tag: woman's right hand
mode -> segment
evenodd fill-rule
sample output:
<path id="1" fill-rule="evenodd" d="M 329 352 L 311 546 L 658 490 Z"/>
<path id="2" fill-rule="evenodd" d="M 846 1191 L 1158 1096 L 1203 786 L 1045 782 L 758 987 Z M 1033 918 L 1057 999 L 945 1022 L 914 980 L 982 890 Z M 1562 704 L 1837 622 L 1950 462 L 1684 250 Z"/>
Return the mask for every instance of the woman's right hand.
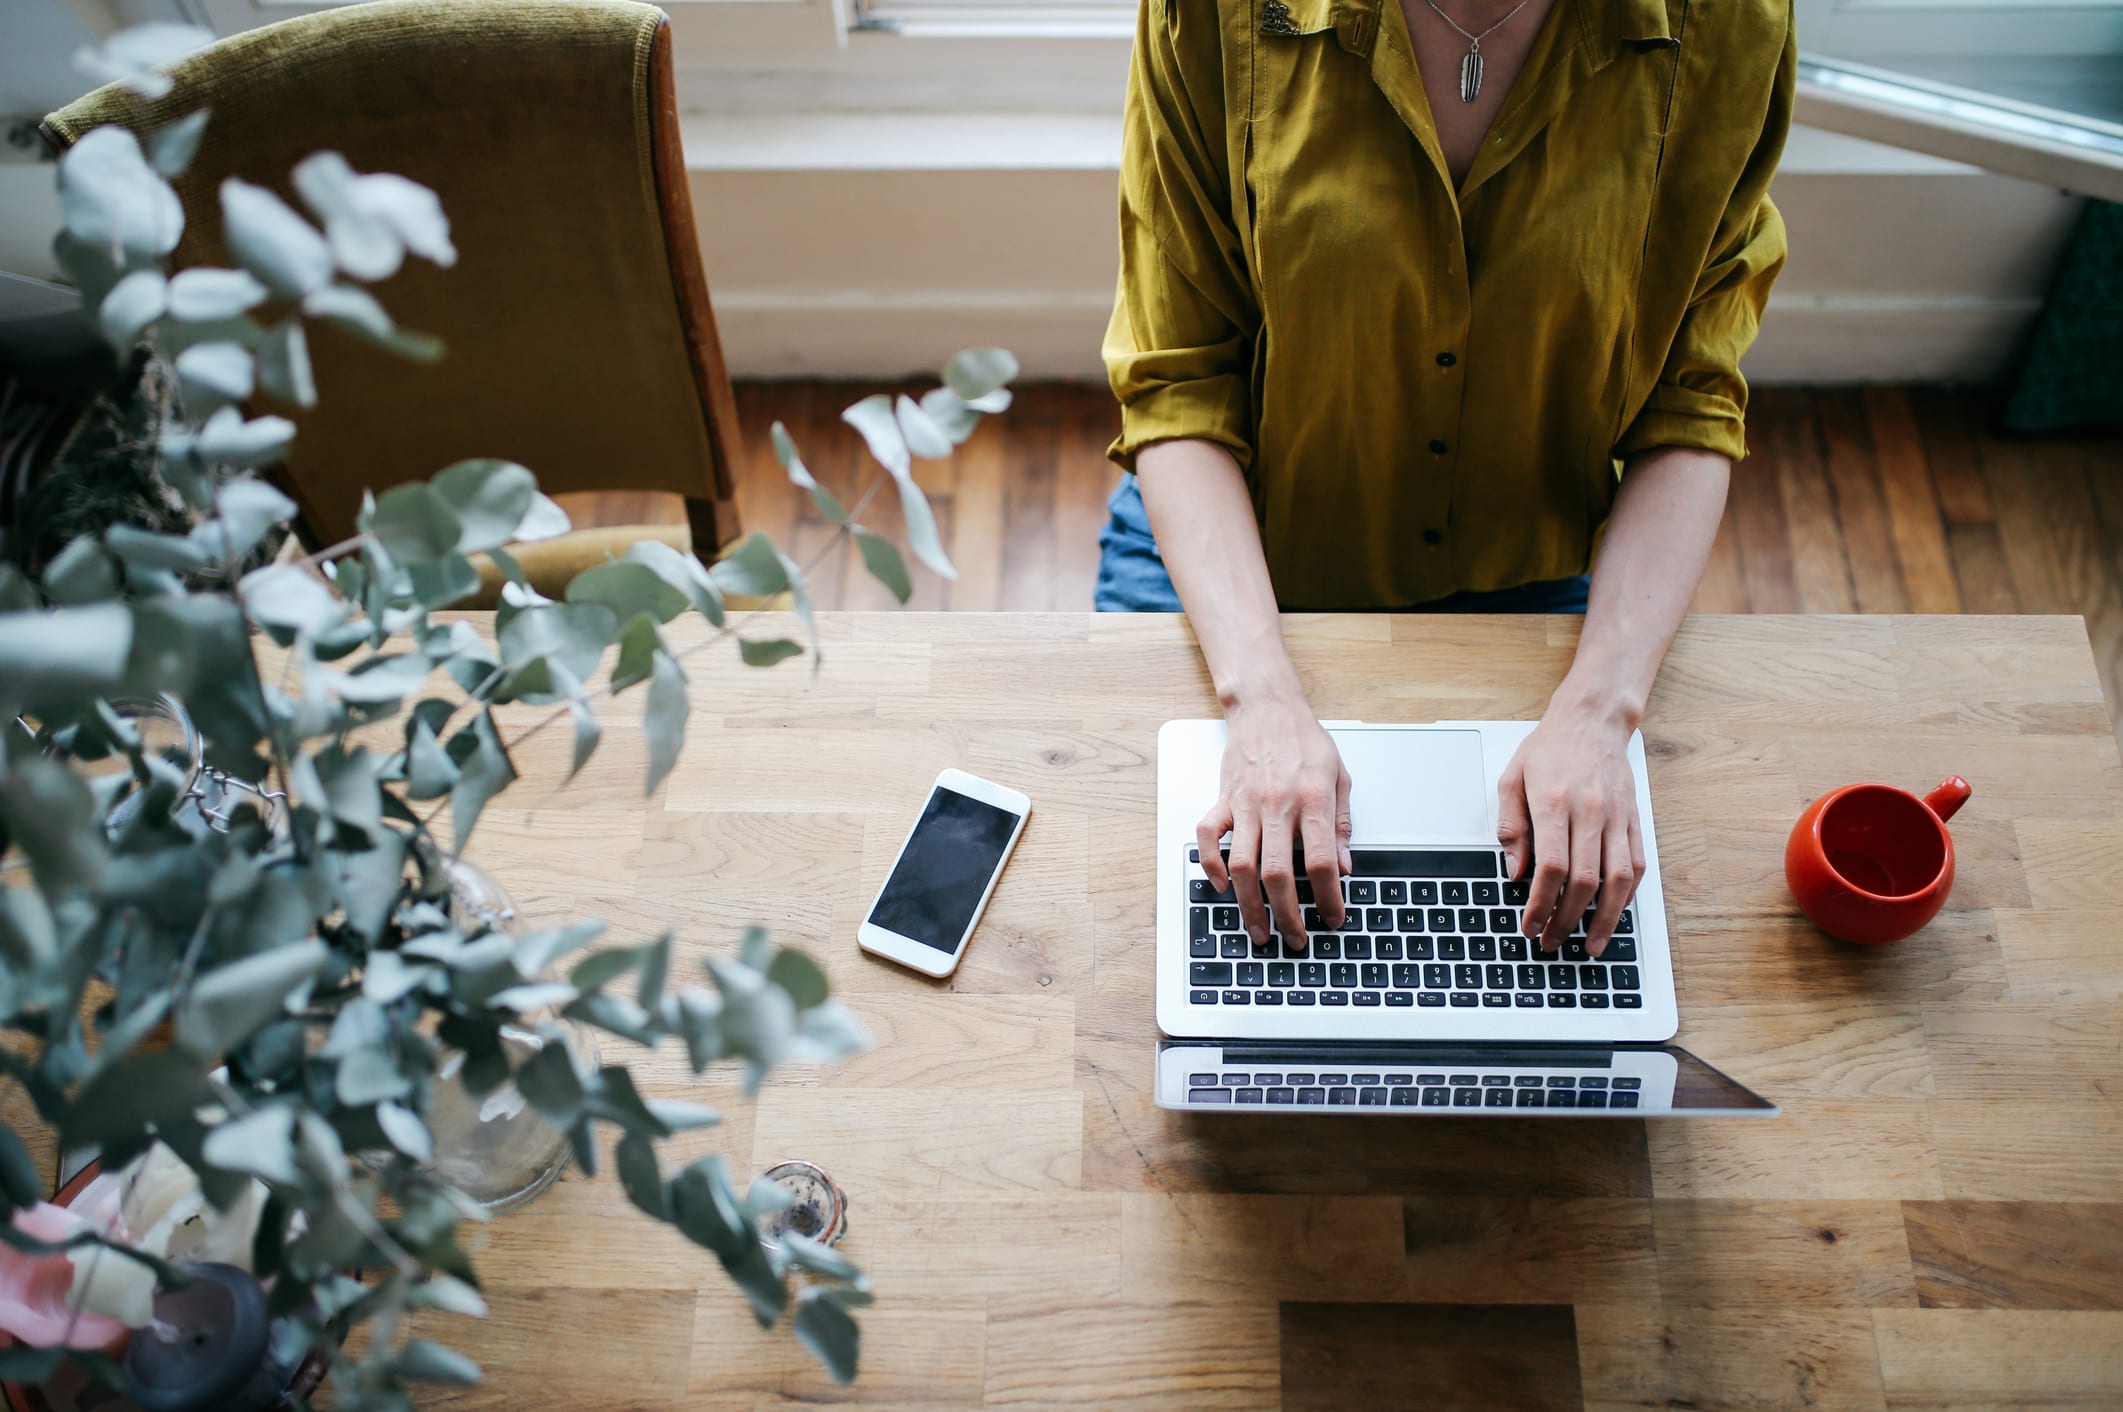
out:
<path id="1" fill-rule="evenodd" d="M 1218 890 L 1233 887 L 1244 926 L 1256 943 L 1267 939 L 1270 907 L 1289 948 L 1303 951 L 1308 945 L 1297 889 L 1296 846 L 1302 846 L 1303 866 L 1324 924 L 1332 930 L 1344 920 L 1340 877 L 1351 870 L 1350 779 L 1333 742 L 1298 689 L 1291 688 L 1259 698 L 1232 702 L 1226 710 L 1228 738 L 1222 761 L 1220 797 L 1196 829 L 1202 867 Z M 1227 831 L 1231 834 L 1228 869 L 1219 843 Z"/>

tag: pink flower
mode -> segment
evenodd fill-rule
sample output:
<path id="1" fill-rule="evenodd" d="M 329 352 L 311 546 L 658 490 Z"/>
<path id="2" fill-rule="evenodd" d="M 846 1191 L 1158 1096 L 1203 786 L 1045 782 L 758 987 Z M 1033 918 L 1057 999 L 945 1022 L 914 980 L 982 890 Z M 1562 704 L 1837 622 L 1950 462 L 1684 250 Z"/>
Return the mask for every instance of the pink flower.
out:
<path id="1" fill-rule="evenodd" d="M 124 1343 L 130 1331 L 121 1319 L 84 1310 L 77 1314 L 68 1307 L 68 1295 L 75 1278 L 75 1267 L 66 1254 L 30 1255 L 0 1243 L 0 1328 L 24 1344 L 45 1348 L 62 1346 L 113 1351 Z M 56 1244 L 76 1234 L 87 1223 L 75 1212 L 46 1202 L 14 1212 L 14 1228 L 38 1240 Z"/>

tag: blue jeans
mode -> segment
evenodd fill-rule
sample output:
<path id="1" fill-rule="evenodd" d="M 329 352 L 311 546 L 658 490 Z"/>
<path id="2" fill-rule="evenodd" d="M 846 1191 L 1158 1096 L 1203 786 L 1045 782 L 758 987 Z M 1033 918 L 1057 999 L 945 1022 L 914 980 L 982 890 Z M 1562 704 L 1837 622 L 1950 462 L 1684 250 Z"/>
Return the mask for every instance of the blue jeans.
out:
<path id="1" fill-rule="evenodd" d="M 1095 608 L 1103 612 L 1182 612 L 1182 605 L 1160 555 L 1134 475 L 1124 475 L 1109 499 L 1109 523 L 1100 534 L 1101 562 L 1094 597 Z M 1589 574 L 1531 583 L 1494 591 L 1462 592 L 1404 609 L 1419 612 L 1584 614 L 1589 596 Z"/>

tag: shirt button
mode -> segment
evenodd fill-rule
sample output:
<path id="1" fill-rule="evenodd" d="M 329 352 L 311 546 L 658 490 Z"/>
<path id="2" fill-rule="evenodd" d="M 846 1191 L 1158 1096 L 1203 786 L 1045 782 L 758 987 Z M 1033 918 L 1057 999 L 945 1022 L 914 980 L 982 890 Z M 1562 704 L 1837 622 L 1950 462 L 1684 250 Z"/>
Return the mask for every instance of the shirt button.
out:
<path id="1" fill-rule="evenodd" d="M 1422 538 L 1427 545 L 1434 547 L 1442 543 L 1443 535 L 1435 529 L 1424 530 Z"/>
<path id="2" fill-rule="evenodd" d="M 1445 441 L 1438 439 L 1432 439 L 1428 445 L 1430 450 L 1433 454 L 1442 455 L 1448 451 L 1448 445 Z"/>
<path id="3" fill-rule="evenodd" d="M 1440 367 L 1452 367 L 1457 361 L 1454 353 L 1448 351 L 1438 353 L 1435 360 Z"/>

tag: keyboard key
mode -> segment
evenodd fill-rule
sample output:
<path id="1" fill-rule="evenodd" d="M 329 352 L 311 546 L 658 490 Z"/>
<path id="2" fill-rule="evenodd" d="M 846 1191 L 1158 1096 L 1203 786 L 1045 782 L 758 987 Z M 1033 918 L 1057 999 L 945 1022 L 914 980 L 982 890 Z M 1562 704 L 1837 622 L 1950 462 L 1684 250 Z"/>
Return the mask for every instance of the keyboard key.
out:
<path id="1" fill-rule="evenodd" d="M 1395 912 L 1395 928 L 1405 933 L 1417 933 L 1425 930 L 1425 919 L 1422 909 L 1415 907 L 1402 907 Z"/>
<path id="2" fill-rule="evenodd" d="M 1508 1108 L 1513 1106 L 1513 1091 L 1507 1088 L 1488 1090 L 1484 1096 L 1484 1106 L 1492 1108 Z"/>
<path id="3" fill-rule="evenodd" d="M 1422 965 L 1422 982 L 1425 987 L 1438 990 L 1448 989 L 1451 984 L 1451 967 L 1441 962 L 1435 962 Z"/>
<path id="4" fill-rule="evenodd" d="M 1493 990 L 1507 990 L 1513 988 L 1513 969 L 1510 965 L 1502 963 L 1491 963 L 1484 968 L 1486 986 Z"/>
<path id="5" fill-rule="evenodd" d="M 1239 962 L 1236 967 L 1236 983 L 1241 986 L 1250 987 L 1259 987 L 1265 983 L 1265 972 L 1263 963 L 1255 961 Z"/>
<path id="6" fill-rule="evenodd" d="M 1407 939 L 1408 959 L 1412 961 L 1427 961 L 1437 954 L 1437 945 L 1426 936 L 1412 936 Z"/>
<path id="7" fill-rule="evenodd" d="M 1356 1106 L 1356 1089 L 1349 1087 L 1336 1087 L 1328 1091 L 1328 1103 L 1332 1106 Z"/>
<path id="8" fill-rule="evenodd" d="M 1268 980 L 1269 985 L 1275 987 L 1288 987 L 1296 985 L 1296 964 L 1288 961 L 1274 961 L 1267 964 Z"/>
<path id="9" fill-rule="evenodd" d="M 1361 1007 L 1379 1007 L 1382 1003 L 1381 991 L 1359 989 L 1349 993 L 1354 1005 Z"/>
<path id="10" fill-rule="evenodd" d="M 1436 939 L 1439 959 L 1450 961 L 1460 961 L 1466 959 L 1465 943 L 1463 938 L 1456 936 L 1443 936 Z"/>
<path id="11" fill-rule="evenodd" d="M 1422 1008 L 1436 1008 L 1443 1007 L 1446 1003 L 1446 995 L 1438 990 L 1426 990 L 1416 995 L 1418 1006 Z"/>
<path id="12" fill-rule="evenodd" d="M 1642 1079 L 1635 1077 L 1614 1077 L 1611 1082 L 1611 1089 L 1633 1091 L 1640 1090 L 1642 1086 Z"/>
<path id="13" fill-rule="evenodd" d="M 1243 1104 L 1251 1103 L 1260 1104 L 1263 1100 L 1263 1090 L 1255 1087 L 1237 1089 L 1234 1095 L 1236 1103 Z"/>
<path id="14" fill-rule="evenodd" d="M 1516 966 L 1516 975 L 1520 989 L 1535 990 L 1546 989 L 1546 970 L 1541 964 L 1526 963 Z"/>
<path id="15" fill-rule="evenodd" d="M 1472 886 L 1472 900 L 1476 905 L 1489 906 L 1495 905 L 1500 901 L 1499 884 L 1495 882 L 1474 882 Z"/>
<path id="16" fill-rule="evenodd" d="M 1302 909 L 1302 917 L 1303 923 L 1308 933 L 1321 931 L 1327 929 L 1323 914 L 1316 907 L 1308 906 Z"/>
<path id="17" fill-rule="evenodd" d="M 1577 1097 L 1577 1105 L 1580 1109 L 1591 1108 L 1606 1108 L 1608 1096 L 1604 1091 L 1585 1091 L 1581 1089 Z"/>
<path id="18" fill-rule="evenodd" d="M 1189 1079 L 1190 1085 L 1196 1087 L 1215 1086 L 1218 1082 L 1218 1076 L 1214 1073 L 1203 1072 L 1190 1074 Z"/>
<path id="19" fill-rule="evenodd" d="M 1524 1089 L 1516 1091 L 1515 1106 L 1522 1108 L 1539 1108 L 1544 1106 L 1544 1091 L 1539 1089 Z"/>
<path id="20" fill-rule="evenodd" d="M 1263 990 L 1255 993 L 1254 1004 L 1266 1006 L 1280 1006 L 1284 1000 L 1285 992 L 1272 990 Z"/>
<path id="21" fill-rule="evenodd" d="M 1499 942 L 1501 959 L 1516 962 L 1528 960 L 1528 944 L 1522 936 L 1507 936 Z"/>
<path id="22" fill-rule="evenodd" d="M 1547 970 L 1551 989 L 1562 990 L 1570 990 L 1576 988 L 1576 967 L 1566 964 L 1557 963 L 1548 965 Z"/>
<path id="23" fill-rule="evenodd" d="M 1213 931 L 1210 924 L 1211 909 L 1204 906 L 1190 907 L 1190 937 L 1208 936 Z"/>
<path id="24" fill-rule="evenodd" d="M 1294 990 L 1287 993 L 1287 1003 L 1292 1006 L 1314 1006 L 1317 1002 L 1317 996 L 1312 992 L 1304 990 Z M 1273 994 L 1278 992 L 1268 992 Z"/>
<path id="25" fill-rule="evenodd" d="M 1414 1003 L 1414 993 L 1406 990 L 1391 990 L 1383 993 L 1385 1004 L 1390 1007 L 1403 1008 L 1412 1008 Z"/>
<path id="26" fill-rule="evenodd" d="M 1190 963 L 1189 972 L 1190 984 L 1206 986 L 1227 986 L 1232 984 L 1233 968 L 1229 963 L 1197 961 Z"/>
<path id="27" fill-rule="evenodd" d="M 1319 1087 L 1300 1087 L 1297 1093 L 1296 1102 L 1300 1104 L 1324 1104 L 1326 1100 L 1326 1089 Z"/>
<path id="28" fill-rule="evenodd" d="M 1632 965 L 1618 965 L 1611 968 L 1613 988 L 1618 991 L 1634 991 L 1640 989 L 1640 978 L 1638 968 Z"/>
<path id="29" fill-rule="evenodd" d="M 1218 1088 L 1197 1088 L 1189 1090 L 1189 1101 L 1197 1103 L 1217 1103 L 1228 1104 L 1232 1102 L 1231 1091 Z"/>
<path id="30" fill-rule="evenodd" d="M 1407 902 L 1407 884 L 1399 879 L 1381 882 L 1379 896 L 1382 903 L 1389 906 L 1401 906 Z"/>
<path id="31" fill-rule="evenodd" d="M 1383 907 L 1370 907 L 1365 910 L 1364 927 L 1371 932 L 1392 932 L 1396 926 L 1392 909 Z"/>
<path id="32" fill-rule="evenodd" d="M 1488 913 L 1490 929 L 1500 934 L 1506 934 L 1519 931 L 1519 914 L 1513 910 L 1502 908 L 1493 908 Z"/>
<path id="33" fill-rule="evenodd" d="M 1371 945 L 1369 937 L 1359 936 L 1344 937 L 1343 955 L 1350 960 L 1368 960 L 1371 956 Z"/>
<path id="34" fill-rule="evenodd" d="M 1348 1085 L 1351 1081 L 1349 1075 L 1344 1072 L 1329 1072 L 1323 1071 L 1317 1075 L 1315 1082 L 1322 1086 Z"/>
<path id="35" fill-rule="evenodd" d="M 1267 939 L 1253 943 L 1250 952 L 1251 956 L 1257 959 L 1263 959 L 1274 958 L 1280 954 L 1278 940 L 1272 936 Z"/>
<path id="36" fill-rule="evenodd" d="M 1331 961 L 1339 958 L 1341 954 L 1341 939 L 1332 935 L 1312 937 L 1310 954 L 1319 959 Z"/>
<path id="37" fill-rule="evenodd" d="M 1465 962 L 1453 966 L 1453 977 L 1455 986 L 1464 989 L 1480 989 L 1482 985 L 1482 969 L 1480 965 L 1472 962 Z"/>
<path id="38" fill-rule="evenodd" d="M 1634 993 L 1621 993 L 1613 996 L 1615 1008 L 1622 1009 L 1642 1009 L 1642 995 Z"/>
<path id="39" fill-rule="evenodd" d="M 1345 892 L 1348 902 L 1363 905 L 1371 905 L 1377 901 L 1375 882 L 1368 879 L 1352 878 L 1347 880 Z"/>
<path id="40" fill-rule="evenodd" d="M 1507 879 L 1503 884 L 1504 901 L 1508 904 L 1523 908 L 1530 899 L 1530 882 L 1526 880 L 1513 880 Z"/>
<path id="41" fill-rule="evenodd" d="M 1513 999 L 1515 1007 L 1533 1009 L 1542 1008 L 1544 1002 L 1542 996 L 1538 993 L 1523 991 L 1513 992 Z"/>
<path id="42" fill-rule="evenodd" d="M 1416 1106 L 1420 1098 L 1420 1092 L 1413 1088 L 1396 1088 L 1391 1091 L 1390 1106 Z"/>
<path id="43" fill-rule="evenodd" d="M 1479 1002 L 1475 992 L 1462 990 L 1456 990 L 1449 993 L 1449 1000 L 1451 1008 L 1475 1008 Z"/>
<path id="44" fill-rule="evenodd" d="M 1479 1107 L 1482 1102 L 1482 1091 L 1476 1087 L 1454 1090 L 1452 1104 L 1454 1108 L 1471 1107 Z M 1212 1092 L 1222 1093 L 1221 1089 Z"/>
<path id="45" fill-rule="evenodd" d="M 1386 1074 L 1383 1081 L 1389 1086 L 1401 1086 L 1412 1085 L 1414 1081 L 1413 1076 L 1408 1074 Z"/>
<path id="46" fill-rule="evenodd" d="M 1235 900 L 1235 892 L 1228 887 L 1220 892 L 1205 878 L 1189 880 L 1190 902 L 1198 903 L 1231 902 Z"/>
<path id="47" fill-rule="evenodd" d="M 1448 1081 L 1452 1087 L 1478 1087 L 1481 1082 L 1481 1076 L 1472 1074 L 1453 1074 Z"/>
<path id="48" fill-rule="evenodd" d="M 1425 1107 L 1438 1107 L 1449 1106 L 1452 1101 L 1452 1091 L 1444 1087 L 1426 1087 L 1421 1092 L 1421 1105 Z"/>
<path id="49" fill-rule="evenodd" d="M 1485 1074 L 1480 1077 L 1480 1084 L 1484 1087 L 1507 1087 L 1511 1085 L 1511 1079 L 1509 1075 L 1499 1074 Z"/>
<path id="50" fill-rule="evenodd" d="M 1359 1106 L 1386 1106 L 1388 1102 L 1388 1091 L 1383 1087 L 1367 1087 L 1360 1090 L 1359 1095 Z"/>
<path id="51" fill-rule="evenodd" d="M 1593 1009 L 1604 1009 L 1610 1007 L 1610 999 L 1608 995 L 1602 992 L 1585 992 L 1580 995 L 1580 1001 L 1582 1008 Z"/>
<path id="52" fill-rule="evenodd" d="M 1414 904 L 1421 906 L 1435 905 L 1439 899 L 1437 884 L 1431 881 L 1415 881 L 1410 884 L 1410 901 Z"/>
<path id="53" fill-rule="evenodd" d="M 1581 988 L 1593 990 L 1606 990 L 1608 985 L 1608 967 L 1596 964 L 1589 964 L 1580 968 L 1579 981 Z"/>
<path id="54" fill-rule="evenodd" d="M 1426 930 L 1435 933 L 1451 933 L 1455 926 L 1454 914 L 1450 909 L 1438 907 L 1428 909 L 1426 916 Z"/>
<path id="55" fill-rule="evenodd" d="M 1497 878 L 1499 874 L 1498 854 L 1491 850 L 1390 850 L 1356 849 L 1352 855 L 1356 873 L 1361 876 L 1380 877 L 1453 878 Z"/>
<path id="56" fill-rule="evenodd" d="M 1295 888 L 1300 905 L 1308 905 L 1315 902 L 1315 894 L 1308 877 L 1300 876 L 1295 881 Z"/>
<path id="57" fill-rule="evenodd" d="M 1615 935 L 1628 935 L 1634 932 L 1633 908 L 1624 912 L 1617 922 Z"/>
<path id="58" fill-rule="evenodd" d="M 1221 938 L 1221 954 L 1225 959 L 1244 959 L 1250 952 L 1249 939 L 1243 935 L 1228 935 Z"/>
<path id="59" fill-rule="evenodd" d="M 1272 1104 L 1289 1104 L 1295 1101 L 1295 1089 L 1288 1087 L 1275 1087 L 1268 1090 L 1267 1101 Z"/>
<path id="60" fill-rule="evenodd" d="M 1420 967 L 1412 963 L 1398 963 L 1390 967 L 1391 984 L 1396 988 L 1412 990 L 1420 984 Z"/>
<path id="61" fill-rule="evenodd" d="M 1213 937 L 1206 937 L 1191 938 L 1190 943 L 1190 956 L 1197 958 L 1215 957 L 1216 953 L 1216 943 Z"/>
<path id="62" fill-rule="evenodd" d="M 1565 961 L 1580 962 L 1590 959 L 1582 938 L 1574 936 L 1564 942 L 1561 948 L 1561 956 Z"/>
<path id="63" fill-rule="evenodd" d="M 1459 909 L 1456 915 L 1458 930 L 1468 933 L 1481 933 L 1487 930 L 1485 912 L 1480 909 L 1468 907 Z"/>
<path id="64" fill-rule="evenodd" d="M 1226 1005 L 1246 1005 L 1250 1003 L 1251 992 L 1240 990 L 1227 990 L 1222 993 L 1222 1003 Z"/>
<path id="65" fill-rule="evenodd" d="M 1221 1082 L 1224 1086 L 1233 1087 L 1247 1086 L 1249 1075 L 1245 1073 L 1226 1073 L 1221 1078 Z M 1217 1080 L 1211 1079 L 1207 1082 L 1216 1082 Z"/>
<path id="66" fill-rule="evenodd" d="M 1344 989 L 1354 987 L 1357 983 L 1358 966 L 1348 962 L 1338 962 L 1329 966 L 1331 984 Z"/>
<path id="67" fill-rule="evenodd" d="M 1327 984 L 1327 966 L 1321 962 L 1308 961 L 1297 963 L 1297 973 L 1299 984 L 1308 987 L 1319 987 Z"/>
<path id="68" fill-rule="evenodd" d="M 1476 961 L 1494 961 L 1498 955 L 1496 938 L 1482 936 L 1468 938 L 1469 956 Z"/>
<path id="69" fill-rule="evenodd" d="M 1441 901 L 1448 906 L 1464 906 L 1470 899 L 1468 884 L 1464 882 L 1448 881 L 1441 884 Z"/>
<path id="70" fill-rule="evenodd" d="M 1640 1095 L 1635 1092 L 1614 1092 L 1609 1094 L 1609 1107 L 1634 1109 L 1640 1107 Z"/>
<path id="71" fill-rule="evenodd" d="M 1605 1089 L 1608 1085 L 1608 1080 L 1606 1076 L 1585 1076 L 1580 1078 L 1578 1085 L 1580 1090 L 1589 1089 Z"/>
<path id="72" fill-rule="evenodd" d="M 1550 1090 L 1545 1093 L 1545 1106 L 1552 1109 L 1561 1108 L 1573 1108 L 1577 1106 L 1577 1094 L 1568 1090 Z"/>
<path id="73" fill-rule="evenodd" d="M 1234 905 L 1225 905 L 1214 908 L 1214 928 L 1220 932 L 1229 932 L 1238 930 L 1241 926 L 1239 909 Z"/>
<path id="74" fill-rule="evenodd" d="M 1373 962 L 1360 965 L 1359 970 L 1361 983 L 1364 987 L 1374 989 L 1384 989 L 1388 984 L 1389 967 L 1382 963 Z"/>
<path id="75" fill-rule="evenodd" d="M 1190 992 L 1190 1003 L 1198 1005 L 1214 1005 L 1217 1000 L 1217 992 L 1213 990 L 1197 989 Z"/>
<path id="76" fill-rule="evenodd" d="M 1388 961 L 1402 960 L 1403 948 L 1401 939 L 1396 936 L 1379 936 L 1374 939 L 1374 951 L 1378 959 Z"/>
<path id="77" fill-rule="evenodd" d="M 1350 991 L 1329 989 L 1318 993 L 1318 1003 L 1323 1006 L 1348 1006 Z"/>
<path id="78" fill-rule="evenodd" d="M 1550 992 L 1547 997 L 1548 1008 L 1577 1008 L 1577 996 L 1573 993 L 1564 993 Z"/>
<path id="79" fill-rule="evenodd" d="M 1504 992 L 1488 991 L 1481 994 L 1482 1003 L 1485 1008 L 1511 1008 L 1511 996 Z"/>

